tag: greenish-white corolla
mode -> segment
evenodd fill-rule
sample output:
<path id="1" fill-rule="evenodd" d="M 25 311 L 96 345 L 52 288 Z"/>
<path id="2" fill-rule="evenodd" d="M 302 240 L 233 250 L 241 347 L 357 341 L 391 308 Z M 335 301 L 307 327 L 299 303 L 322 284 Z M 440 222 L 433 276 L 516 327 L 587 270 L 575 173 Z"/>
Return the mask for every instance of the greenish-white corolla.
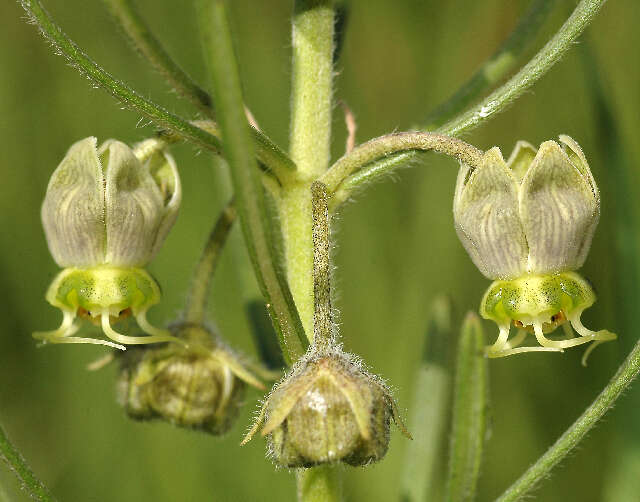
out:
<path id="1" fill-rule="evenodd" d="M 595 295 L 589 283 L 576 272 L 585 262 L 599 218 L 600 210 L 599 192 L 582 149 L 571 137 L 562 134 L 557 141 L 544 141 L 538 149 L 520 140 L 506 162 L 497 146 L 488 150 L 477 168 L 461 165 L 454 198 L 454 221 L 459 238 L 473 261 L 483 274 L 494 281 L 485 294 L 480 307 L 481 316 L 496 322 L 500 331 L 497 341 L 486 350 L 489 357 L 500 357 L 529 351 L 556 351 L 593 341 L 582 362 L 598 343 L 615 339 L 616 335 L 605 330 L 595 332 L 584 327 L 580 320 L 582 312 L 594 303 Z M 565 327 L 565 337 L 553 339 L 545 336 L 561 325 Z M 533 333 L 540 346 L 520 346 L 527 338 L 527 333 Z M 509 339 L 511 324 L 521 329 L 515 337 Z"/>
<path id="2" fill-rule="evenodd" d="M 153 326 L 145 319 L 148 309 L 160 301 L 160 288 L 145 268 L 160 248 L 176 218 L 181 200 L 181 186 L 175 162 L 169 154 L 160 150 L 138 157 L 130 147 L 116 140 L 108 140 L 98 147 L 96 137 L 88 137 L 72 145 L 50 179 L 41 211 L 42 220 L 49 249 L 56 263 L 63 269 L 54 279 L 46 294 L 47 302 L 63 311 L 63 322 L 55 331 L 33 333 L 35 338 L 52 343 L 83 343 L 100 344 L 122 349 L 128 344 L 142 344 L 176 340 L 168 331 Z M 115 331 L 111 324 L 128 315 L 133 316 L 146 336 L 126 336 Z M 95 338 L 75 337 L 83 317 L 97 324 L 111 341 Z"/>

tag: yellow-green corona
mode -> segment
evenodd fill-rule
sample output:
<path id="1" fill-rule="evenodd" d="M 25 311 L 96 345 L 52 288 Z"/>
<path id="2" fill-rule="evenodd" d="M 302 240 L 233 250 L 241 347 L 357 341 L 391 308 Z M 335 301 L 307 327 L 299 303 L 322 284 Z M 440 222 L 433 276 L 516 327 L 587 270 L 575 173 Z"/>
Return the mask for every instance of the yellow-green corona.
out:
<path id="1" fill-rule="evenodd" d="M 53 281 L 46 295 L 47 302 L 63 311 L 63 321 L 58 330 L 34 333 L 35 338 L 52 343 L 86 343 L 107 345 L 124 350 L 126 344 L 142 344 L 176 340 L 168 331 L 151 326 L 145 317 L 148 309 L 160 301 L 160 287 L 144 269 L 159 249 L 175 220 L 181 199 L 180 179 L 172 157 L 164 151 L 147 152 L 142 160 L 125 144 L 115 140 L 108 140 L 98 147 L 96 138 L 90 137 L 73 144 L 50 179 L 42 209 L 42 220 L 50 252 L 58 265 L 64 268 Z M 107 337 L 113 341 L 72 336 L 79 330 L 79 318 L 87 319 L 100 326 Z M 132 315 L 147 336 L 126 336 L 115 331 L 111 325 L 120 319 Z"/>
<path id="2" fill-rule="evenodd" d="M 486 350 L 489 357 L 500 357 L 529 351 L 556 351 L 594 341 L 585 354 L 583 361 L 597 344 L 615 339 L 616 335 L 605 330 L 595 332 L 584 327 L 581 322 L 581 313 L 595 302 L 595 295 L 589 283 L 575 272 L 585 261 L 599 217 L 600 203 L 599 192 L 581 148 L 572 138 L 562 134 L 557 141 L 545 141 L 538 149 L 520 140 L 506 163 L 497 147 L 490 149 L 484 154 L 481 165 L 474 169 L 464 164 L 459 173 L 454 200 L 454 219 L 458 236 L 475 264 L 484 275 L 494 281 L 485 294 L 480 309 L 481 316 L 496 322 L 500 330 L 498 340 Z M 565 328 L 565 337 L 553 339 L 546 336 L 561 325 Z M 529 332 L 533 334 L 539 346 L 519 346 L 527 340 Z M 521 329 L 516 336 L 509 340 L 511 325 Z M 574 337 L 569 326 L 579 335 Z"/>

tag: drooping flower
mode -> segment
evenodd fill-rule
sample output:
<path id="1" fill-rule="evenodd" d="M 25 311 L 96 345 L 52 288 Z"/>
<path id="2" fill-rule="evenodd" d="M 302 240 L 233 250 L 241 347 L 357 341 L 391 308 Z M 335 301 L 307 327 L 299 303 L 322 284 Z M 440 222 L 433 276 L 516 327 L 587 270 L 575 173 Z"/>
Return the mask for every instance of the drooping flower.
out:
<path id="1" fill-rule="evenodd" d="M 186 323 L 170 328 L 176 337 L 186 342 L 188 346 L 169 344 L 157 347 L 134 348 L 120 356 L 121 368 L 118 390 L 119 399 L 129 417 L 140 420 L 161 419 L 179 426 L 200 430 L 216 435 L 224 434 L 232 425 L 242 405 L 247 384 L 260 389 L 265 389 L 257 375 L 269 378 L 268 371 L 257 366 L 252 367 L 247 360 L 239 356 L 224 343 L 221 338 L 202 326 Z"/>
<path id="2" fill-rule="evenodd" d="M 595 332 L 584 327 L 580 321 L 581 313 L 595 302 L 595 295 L 589 283 L 575 272 L 585 262 L 599 217 L 600 205 L 599 192 L 581 148 L 572 138 L 562 134 L 557 141 L 545 141 L 537 150 L 525 141 L 518 142 L 507 163 L 496 146 L 485 153 L 481 165 L 475 170 L 464 164 L 459 173 L 454 200 L 454 221 L 459 238 L 475 264 L 485 276 L 495 281 L 485 293 L 480 310 L 481 315 L 496 322 L 501 330 L 498 339 L 487 351 L 489 357 L 499 357 L 527 351 L 555 351 L 593 341 L 583 360 L 598 343 L 617 338 L 606 330 Z M 570 324 L 579 336 L 568 339 L 554 340 L 544 336 L 563 323 L 567 330 Z M 539 347 L 518 347 L 526 338 L 527 330 L 535 334 Z M 513 340 L 508 340 L 511 323 L 523 330 Z"/>
<path id="3" fill-rule="evenodd" d="M 63 269 L 53 281 L 46 294 L 47 301 L 63 311 L 63 322 L 56 331 L 34 333 L 34 338 L 53 343 L 90 343 L 107 345 L 125 350 L 123 344 L 140 344 L 174 340 L 167 331 L 151 326 L 146 318 L 146 311 L 160 300 L 159 285 L 144 269 L 158 251 L 176 218 L 181 200 L 181 186 L 174 159 L 164 151 L 157 151 L 142 163 L 128 146 L 116 140 L 107 140 L 98 148 L 96 138 L 90 137 L 73 144 L 50 179 L 41 213 L 48 245 L 55 262 Z M 133 337 L 119 334 L 111 327 L 111 323 L 132 314 L 144 332 L 152 336 Z M 72 337 L 79 328 L 78 317 L 87 319 L 101 326 L 104 334 L 119 344 L 100 339 Z"/>
<path id="4" fill-rule="evenodd" d="M 391 417 L 405 435 L 410 436 L 399 419 L 395 403 L 389 391 L 380 379 L 367 373 L 354 358 L 335 347 L 328 351 L 309 350 L 295 365 L 288 376 L 275 386 L 264 404 L 260 415 L 242 443 L 248 442 L 261 426 L 263 436 L 267 436 L 270 455 L 276 464 L 283 467 L 309 467 L 325 463 L 342 462 L 356 466 L 363 465 L 380 460 L 386 453 L 389 442 L 389 426 Z"/>

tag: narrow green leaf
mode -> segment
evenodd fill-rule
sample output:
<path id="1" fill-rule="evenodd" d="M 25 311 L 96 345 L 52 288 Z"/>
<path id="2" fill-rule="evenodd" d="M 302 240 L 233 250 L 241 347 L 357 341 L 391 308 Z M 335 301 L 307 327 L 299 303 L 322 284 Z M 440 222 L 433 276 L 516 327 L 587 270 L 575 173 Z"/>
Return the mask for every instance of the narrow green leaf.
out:
<path id="1" fill-rule="evenodd" d="M 5 461 L 12 471 L 20 481 L 23 487 L 29 494 L 33 500 L 44 502 L 54 501 L 54 499 L 45 485 L 37 478 L 20 453 L 9 440 L 3 428 L 0 425 L 0 458 Z"/>
<path id="2" fill-rule="evenodd" d="M 289 364 L 303 354 L 308 344 L 300 319 L 284 275 L 278 266 L 266 217 L 266 210 L 262 183 L 254 156 L 254 149 L 250 136 L 250 132 L 243 109 L 240 82 L 227 19 L 225 4 L 222 0 L 198 0 L 196 4 L 201 37 L 209 74 L 214 92 L 214 101 L 218 110 L 221 133 L 224 139 L 223 152 L 229 165 L 238 214 L 248 252 L 259 285 L 276 331 L 279 337 L 285 358 Z"/>
<path id="3" fill-rule="evenodd" d="M 446 417 L 448 412 L 450 383 L 449 354 L 449 345 L 452 339 L 451 302 L 447 297 L 441 296 L 434 301 L 430 319 L 424 338 L 423 358 L 415 379 L 414 399 L 410 408 L 412 412 L 409 425 L 414 440 L 408 444 L 404 466 L 400 501 L 405 502 L 422 502 L 435 499 L 439 488 L 438 469 L 440 468 L 442 448 L 444 444 Z"/>
<path id="4" fill-rule="evenodd" d="M 488 407 L 488 388 L 489 384 L 487 360 L 484 355 L 484 338 L 480 319 L 473 313 L 468 313 L 463 325 L 458 345 L 455 380 L 451 438 L 446 501 L 451 502 L 465 502 L 474 500 L 477 482 L 479 476 L 486 434 Z"/>

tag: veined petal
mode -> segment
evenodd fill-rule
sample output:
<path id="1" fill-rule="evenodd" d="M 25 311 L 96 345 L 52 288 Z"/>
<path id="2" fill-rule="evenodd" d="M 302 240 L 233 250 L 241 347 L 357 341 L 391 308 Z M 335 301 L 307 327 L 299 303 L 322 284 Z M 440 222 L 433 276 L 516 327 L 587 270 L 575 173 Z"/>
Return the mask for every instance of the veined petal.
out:
<path id="1" fill-rule="evenodd" d="M 89 137 L 77 142 L 71 146 L 66 155 L 51 177 L 41 211 L 42 220 L 50 252 L 58 265 L 62 267 L 86 267 L 104 263 L 106 239 L 104 207 L 104 181 L 101 167 L 96 148 L 96 137 Z"/>
<path id="2" fill-rule="evenodd" d="M 522 183 L 519 196 L 520 214 L 530 251 L 528 271 L 534 273 L 553 273 L 578 269 L 584 263 L 599 216 L 599 196 L 591 175 L 576 167 L 558 144 L 553 141 L 546 141 L 540 147 L 538 153 Z"/>
<path id="3" fill-rule="evenodd" d="M 145 165 L 162 193 L 165 211 L 164 216 L 160 225 L 152 251 L 152 257 L 158 252 L 177 217 L 182 198 L 181 183 L 175 161 L 168 152 L 162 151 L 152 155 Z"/>
<path id="4" fill-rule="evenodd" d="M 466 166 L 462 167 L 459 173 L 454 202 L 454 218 L 456 230 L 462 243 L 479 270 L 487 277 L 493 279 L 505 279 L 519 277 L 526 269 L 526 262 L 528 251 L 526 239 L 519 219 L 518 206 L 518 185 L 514 176 L 507 166 L 498 148 L 495 147 L 485 153 L 481 167 L 473 171 Z"/>
<path id="5" fill-rule="evenodd" d="M 107 237 L 106 254 L 107 263 L 118 266 L 143 266 L 151 260 L 157 235 L 165 212 L 161 193 L 149 171 L 139 161 L 128 146 L 118 141 L 110 140 L 101 146 L 100 152 L 104 159 L 104 168 L 106 180 L 105 196 Z"/>
<path id="6" fill-rule="evenodd" d="M 537 151 L 530 143 L 520 140 L 516 144 L 507 162 L 507 165 L 512 171 L 519 182 L 522 180 L 536 155 Z"/>

